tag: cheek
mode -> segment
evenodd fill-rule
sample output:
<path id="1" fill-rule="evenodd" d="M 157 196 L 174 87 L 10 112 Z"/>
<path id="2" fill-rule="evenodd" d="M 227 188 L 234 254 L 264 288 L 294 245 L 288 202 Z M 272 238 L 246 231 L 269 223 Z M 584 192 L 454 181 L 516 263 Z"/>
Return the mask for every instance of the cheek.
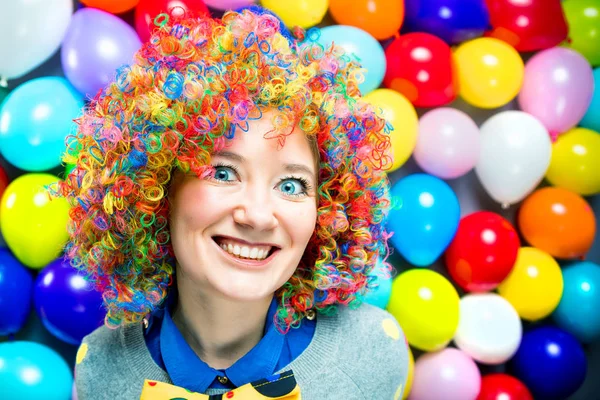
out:
<path id="1" fill-rule="evenodd" d="M 289 212 L 287 214 L 287 225 L 290 226 L 291 235 L 295 243 L 304 245 L 308 243 L 314 231 L 316 222 L 317 210 L 313 207 L 307 207 L 300 209 L 298 209 L 291 207 Z"/>
<path id="2" fill-rule="evenodd" d="M 172 214 L 173 220 L 181 220 L 185 221 L 189 227 L 199 227 L 207 224 L 226 206 L 223 200 L 223 196 L 219 196 L 218 192 L 210 185 L 194 185 L 180 192 Z"/>

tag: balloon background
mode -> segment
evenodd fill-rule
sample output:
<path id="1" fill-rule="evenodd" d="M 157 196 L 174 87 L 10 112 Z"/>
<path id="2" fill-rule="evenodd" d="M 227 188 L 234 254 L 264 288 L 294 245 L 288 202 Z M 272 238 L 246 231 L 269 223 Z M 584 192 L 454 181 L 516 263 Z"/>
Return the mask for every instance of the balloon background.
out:
<path id="1" fill-rule="evenodd" d="M 391 122 L 394 165 L 389 174 L 394 202 L 389 224 L 395 234 L 390 241 L 395 250 L 389 261 L 395 268 L 393 281 L 385 281 L 366 300 L 393 313 L 405 330 L 414 358 L 410 399 L 438 399 L 440 393 L 454 393 L 459 400 L 594 399 L 600 388 L 600 312 L 600 108 L 600 0 L 531 0 L 516 7 L 513 0 L 353 0 L 350 8 L 341 0 L 296 0 L 291 8 L 283 1 L 262 1 L 288 25 L 328 28 L 319 40 L 333 40 L 371 64 L 361 88 L 366 100 L 378 106 Z M 40 393 L 55 393 L 57 399 L 70 399 L 78 338 L 101 323 L 100 300 L 73 271 L 65 271 L 57 260 L 65 207 L 45 204 L 35 186 L 64 176 L 65 166 L 59 166 L 60 139 L 72 128 L 73 109 L 95 94 L 146 40 L 148 15 L 167 5 L 220 16 L 224 9 L 253 6 L 259 0 L 130 0 L 42 1 L 0 0 L 0 193 L 3 197 L 0 217 L 0 355 L 0 381 L 12 379 L 9 394 L 0 386 L 0 399 L 38 398 Z M 18 368 L 35 367 L 43 378 L 33 388 L 18 381 Z M 17 24 L 29 27 L 26 35 L 13 37 Z M 23 234 L 23 227 L 36 227 L 36 234 Z M 86 322 L 73 329 L 74 318 Z M 52 27 L 39 22 L 52 19 Z"/>

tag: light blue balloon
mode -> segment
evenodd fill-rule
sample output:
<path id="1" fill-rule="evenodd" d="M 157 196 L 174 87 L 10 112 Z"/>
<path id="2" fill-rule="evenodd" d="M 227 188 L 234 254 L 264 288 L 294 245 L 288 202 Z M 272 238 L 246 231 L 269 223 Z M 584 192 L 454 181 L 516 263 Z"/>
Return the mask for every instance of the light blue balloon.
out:
<path id="1" fill-rule="evenodd" d="M 395 232 L 390 240 L 394 246 L 409 263 L 418 266 L 429 266 L 441 255 L 451 242 L 456 233 L 460 218 L 460 207 L 457 197 L 449 185 L 439 178 L 426 174 L 413 174 L 402 179 L 392 187 L 391 192 L 393 206 L 388 219 L 388 230 Z"/>
<path id="2" fill-rule="evenodd" d="M 332 42 L 341 47 L 345 50 L 347 54 L 354 56 L 367 71 L 364 74 L 365 80 L 359 86 L 362 96 L 378 88 L 382 83 L 386 69 L 386 60 L 384 50 L 376 39 L 364 30 L 355 27 L 342 25 L 333 25 L 321 29 L 321 33 L 318 42 L 324 46 L 326 51 L 331 46 Z"/>
<path id="3" fill-rule="evenodd" d="M 579 262 L 563 268 L 563 277 L 564 287 L 561 299 L 553 314 L 553 318 L 557 325 L 575 336 L 581 341 L 585 343 L 590 343 L 600 339 L 600 266 L 591 262 Z"/>
<path id="4" fill-rule="evenodd" d="M 594 90 L 591 103 L 586 113 L 583 118 L 580 122 L 579 126 L 586 128 L 599 132 L 600 132 L 600 68 L 596 68 L 593 72 L 594 82 Z"/>
<path id="5" fill-rule="evenodd" d="M 390 299 L 392 286 L 392 278 L 384 278 L 380 276 L 382 267 L 379 261 L 376 266 L 370 275 L 377 276 L 377 282 L 379 286 L 375 289 L 371 290 L 364 298 L 364 302 L 375 306 L 382 309 L 386 309 Z"/>
<path id="6" fill-rule="evenodd" d="M 14 89 L 5 99 L 0 110 L 0 152 L 9 163 L 21 169 L 28 171 L 44 171 L 61 165 L 60 155 L 65 151 L 65 138 L 75 126 L 72 120 L 79 116 L 84 103 L 82 97 L 71 85 L 66 79 L 59 77 L 43 77 L 28 81 Z"/>
<path id="7" fill-rule="evenodd" d="M 72 391 L 73 379 L 69 366 L 60 355 L 48 347 L 38 343 L 23 341 L 0 342 L 0 383 L 0 399 L 7 400 L 35 400 L 39 399 L 52 400 L 70 400 Z"/>

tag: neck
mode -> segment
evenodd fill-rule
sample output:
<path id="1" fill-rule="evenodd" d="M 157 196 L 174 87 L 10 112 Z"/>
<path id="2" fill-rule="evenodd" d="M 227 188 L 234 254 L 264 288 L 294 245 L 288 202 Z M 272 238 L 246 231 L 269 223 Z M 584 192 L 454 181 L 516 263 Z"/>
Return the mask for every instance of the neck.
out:
<path id="1" fill-rule="evenodd" d="M 216 293 L 204 293 L 200 290 L 190 287 L 189 279 L 178 280 L 178 301 L 173 311 L 173 320 L 186 341 L 199 357 L 211 367 L 217 369 L 225 369 L 229 367 L 252 349 L 262 338 L 265 326 L 265 322 L 272 296 L 255 301 L 237 301 L 223 297 Z"/>

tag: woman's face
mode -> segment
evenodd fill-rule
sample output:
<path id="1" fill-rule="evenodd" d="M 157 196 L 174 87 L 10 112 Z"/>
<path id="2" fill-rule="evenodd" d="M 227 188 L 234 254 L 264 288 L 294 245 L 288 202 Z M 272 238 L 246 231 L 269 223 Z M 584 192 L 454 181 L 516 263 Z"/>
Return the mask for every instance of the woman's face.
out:
<path id="1" fill-rule="evenodd" d="M 172 243 L 179 269 L 179 278 L 189 280 L 198 288 L 207 294 L 220 294 L 230 299 L 250 301 L 269 297 L 290 278 L 296 269 L 315 228 L 317 211 L 316 206 L 316 190 L 317 186 L 315 160 L 305 134 L 297 128 L 287 137 L 284 147 L 277 150 L 277 139 L 264 139 L 265 134 L 273 129 L 272 118 L 274 113 L 264 112 L 262 119 L 249 122 L 249 131 L 237 133 L 230 146 L 212 157 L 211 163 L 216 169 L 210 178 L 202 180 L 193 175 L 178 176 L 171 190 L 171 213 L 170 226 Z"/>

